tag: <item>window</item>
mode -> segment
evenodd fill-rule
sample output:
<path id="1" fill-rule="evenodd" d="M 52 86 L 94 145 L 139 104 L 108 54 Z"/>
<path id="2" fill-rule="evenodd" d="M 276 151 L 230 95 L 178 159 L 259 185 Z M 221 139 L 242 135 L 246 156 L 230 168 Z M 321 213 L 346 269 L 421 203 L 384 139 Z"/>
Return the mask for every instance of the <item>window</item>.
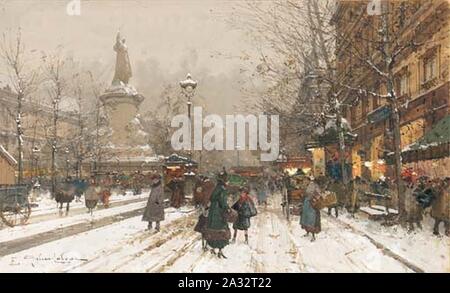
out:
<path id="1" fill-rule="evenodd" d="M 375 109 L 374 104 L 374 97 L 370 96 L 367 97 L 368 101 L 367 108 L 367 113 L 369 113 Z"/>
<path id="2" fill-rule="evenodd" d="M 400 97 L 409 94 L 409 76 L 407 72 L 401 74 L 398 80 L 398 92 Z"/>
<path id="3" fill-rule="evenodd" d="M 400 95 L 402 96 L 406 94 L 408 94 L 409 88 L 409 79 L 407 74 L 405 74 L 401 76 L 400 81 Z"/>
<path id="4" fill-rule="evenodd" d="M 424 78 L 423 81 L 426 82 L 430 81 L 435 78 L 437 77 L 437 58 L 436 54 L 435 54 L 430 57 L 424 60 L 423 69 L 423 74 Z"/>
<path id="5" fill-rule="evenodd" d="M 355 113 L 355 119 L 356 125 L 359 125 L 360 121 L 361 123 L 362 115 L 362 111 L 363 105 L 362 107 L 362 102 L 363 101 L 359 100 L 356 106 Z"/>
<path id="6" fill-rule="evenodd" d="M 435 85 L 438 77 L 439 77 L 439 55 L 440 50 L 439 45 L 429 50 L 422 56 L 421 75 L 420 79 L 421 81 L 421 88 L 428 89 Z"/>
<path id="7" fill-rule="evenodd" d="M 410 92 L 410 87 L 409 80 L 410 80 L 409 76 L 409 71 L 407 66 L 405 66 L 405 67 L 401 69 L 399 73 L 396 75 L 395 82 L 395 89 L 399 97 L 402 97 L 409 94 Z"/>

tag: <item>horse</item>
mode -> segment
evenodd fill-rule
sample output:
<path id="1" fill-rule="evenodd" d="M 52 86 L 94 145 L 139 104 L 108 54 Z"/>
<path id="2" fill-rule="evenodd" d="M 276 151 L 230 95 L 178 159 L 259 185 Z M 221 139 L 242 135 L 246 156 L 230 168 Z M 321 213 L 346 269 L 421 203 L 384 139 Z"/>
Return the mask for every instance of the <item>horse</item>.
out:
<path id="1" fill-rule="evenodd" d="M 59 203 L 59 212 L 61 215 L 63 207 L 63 204 L 66 203 L 66 214 L 68 214 L 70 207 L 70 203 L 74 200 L 75 194 L 75 189 L 76 189 L 73 183 L 68 181 L 67 181 L 57 186 L 55 192 L 55 199 L 57 203 L 58 205 Z"/>

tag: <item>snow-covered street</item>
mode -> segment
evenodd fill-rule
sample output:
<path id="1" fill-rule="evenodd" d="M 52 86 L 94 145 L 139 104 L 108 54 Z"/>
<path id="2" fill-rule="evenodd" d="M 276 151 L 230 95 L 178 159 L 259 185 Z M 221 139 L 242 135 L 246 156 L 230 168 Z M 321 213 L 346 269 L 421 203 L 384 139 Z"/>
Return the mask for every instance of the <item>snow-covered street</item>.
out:
<path id="1" fill-rule="evenodd" d="M 139 196 L 141 201 L 133 202 L 128 199 L 123 205 L 97 210 L 92 217 L 86 213 L 77 213 L 64 217 L 44 220 L 21 227 L 5 228 L 0 231 L 0 272 L 6 272 L 227 272 L 418 272 L 449 271 L 449 239 L 429 236 L 429 230 L 414 234 L 405 234 L 400 228 L 382 227 L 377 223 L 351 217 L 345 214 L 337 219 L 322 214 L 322 231 L 313 243 L 304 234 L 295 215 L 289 223 L 280 210 L 278 194 L 273 194 L 268 208 L 261 207 L 257 216 L 253 219 L 249 234 L 249 245 L 244 244 L 243 234 L 238 235 L 237 242 L 227 246 L 224 250 L 227 259 L 219 259 L 210 252 L 202 251 L 200 235 L 192 230 L 198 218 L 194 208 L 188 206 L 177 209 L 167 207 L 165 220 L 159 233 L 147 231 L 145 222 L 141 221 L 142 209 L 145 205 L 145 196 Z"/>

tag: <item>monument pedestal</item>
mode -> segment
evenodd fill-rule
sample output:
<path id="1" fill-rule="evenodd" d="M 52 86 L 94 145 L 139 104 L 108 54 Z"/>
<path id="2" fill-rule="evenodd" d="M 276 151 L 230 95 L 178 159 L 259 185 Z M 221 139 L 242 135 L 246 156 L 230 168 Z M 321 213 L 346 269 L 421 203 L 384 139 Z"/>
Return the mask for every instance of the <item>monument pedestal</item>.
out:
<path id="1" fill-rule="evenodd" d="M 116 42 L 113 48 L 117 52 L 114 78 L 110 87 L 99 97 L 104 106 L 109 122 L 109 126 L 111 130 L 110 149 L 111 158 L 101 163 L 102 167 L 99 169 L 131 172 L 144 169 L 152 164 L 158 165 L 158 159 L 154 157 L 152 149 L 148 144 L 147 134 L 142 127 L 138 114 L 139 106 L 145 98 L 128 82 L 132 75 L 130 62 L 128 54 L 128 49 L 125 43 L 119 32 L 116 37 Z"/>
<path id="2" fill-rule="evenodd" d="M 144 145 L 147 143 L 145 138 L 146 134 L 143 129 L 137 116 L 139 106 L 145 97 L 140 94 L 131 86 L 122 84 L 118 86 L 112 86 L 106 90 L 104 94 L 100 96 L 100 99 L 104 105 L 109 119 L 109 124 L 112 130 L 111 143 L 115 146 L 133 146 Z"/>

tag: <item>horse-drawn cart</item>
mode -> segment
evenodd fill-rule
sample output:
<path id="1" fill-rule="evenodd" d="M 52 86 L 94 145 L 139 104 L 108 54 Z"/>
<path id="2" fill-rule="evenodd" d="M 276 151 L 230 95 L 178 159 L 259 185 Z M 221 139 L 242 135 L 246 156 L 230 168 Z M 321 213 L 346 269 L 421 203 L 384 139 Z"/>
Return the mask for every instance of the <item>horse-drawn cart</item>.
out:
<path id="1" fill-rule="evenodd" d="M 305 175 L 295 175 L 287 178 L 288 181 L 286 185 L 287 185 L 286 192 L 283 204 L 283 210 L 286 214 L 288 218 L 290 213 L 291 214 L 299 215 L 300 211 L 300 208 L 305 191 L 307 187 L 308 181 Z"/>
<path id="2" fill-rule="evenodd" d="M 3 222 L 7 225 L 11 227 L 20 224 L 25 224 L 28 220 L 30 216 L 31 212 L 31 208 L 28 200 L 29 186 L 25 185 L 4 185 L 0 187 L 0 216 Z"/>

